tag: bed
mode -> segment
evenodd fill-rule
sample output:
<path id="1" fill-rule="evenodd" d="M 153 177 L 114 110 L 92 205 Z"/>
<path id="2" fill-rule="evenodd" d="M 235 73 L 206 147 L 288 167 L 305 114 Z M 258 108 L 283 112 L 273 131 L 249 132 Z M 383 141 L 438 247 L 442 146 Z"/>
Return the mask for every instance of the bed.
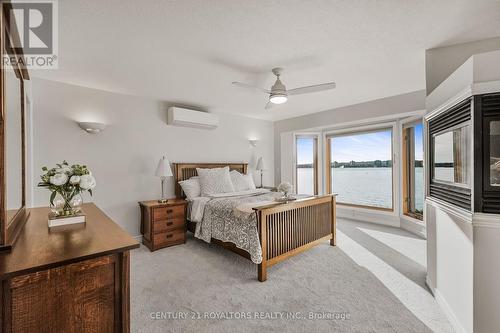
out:
<path id="1" fill-rule="evenodd" d="M 202 200 L 203 209 L 202 218 L 199 222 L 187 221 L 188 230 L 197 237 L 222 246 L 256 263 L 258 280 L 262 282 L 267 280 L 267 268 L 329 239 L 331 247 L 336 245 L 336 208 L 335 195 L 325 195 L 308 197 L 285 203 L 274 202 L 274 198 L 280 194 L 258 189 L 250 194 L 229 195 Z M 248 165 L 244 163 L 174 163 L 176 185 L 175 189 L 177 198 L 185 198 L 179 182 L 197 176 L 196 168 L 219 168 L 228 166 L 230 170 L 234 170 L 246 175 Z M 192 202 L 189 204 L 201 204 Z"/>

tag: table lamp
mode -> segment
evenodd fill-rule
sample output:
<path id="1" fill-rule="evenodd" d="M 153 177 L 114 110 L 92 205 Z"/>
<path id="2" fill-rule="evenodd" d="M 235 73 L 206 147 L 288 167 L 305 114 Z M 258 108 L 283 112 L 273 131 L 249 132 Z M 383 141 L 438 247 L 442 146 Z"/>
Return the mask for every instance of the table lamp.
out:
<path id="1" fill-rule="evenodd" d="M 165 197 L 165 191 L 164 187 L 166 178 L 168 177 L 172 177 L 173 175 L 170 165 L 170 162 L 163 156 L 159 161 L 156 171 L 155 175 L 161 179 L 161 190 L 162 194 L 161 199 L 158 200 L 159 203 L 167 203 L 168 200 Z"/>

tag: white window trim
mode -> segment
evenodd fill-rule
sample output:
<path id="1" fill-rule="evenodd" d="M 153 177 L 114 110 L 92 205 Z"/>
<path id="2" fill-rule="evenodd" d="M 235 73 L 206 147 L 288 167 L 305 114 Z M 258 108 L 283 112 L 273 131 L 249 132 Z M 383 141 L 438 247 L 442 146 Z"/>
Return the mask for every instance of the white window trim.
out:
<path id="1" fill-rule="evenodd" d="M 324 193 L 323 182 L 323 142 L 321 132 L 294 132 L 293 135 L 293 171 L 292 175 L 293 179 L 293 187 L 295 192 L 298 186 L 297 179 L 297 137 L 309 137 L 317 139 L 317 159 L 318 187 L 318 194 Z"/>
<path id="2" fill-rule="evenodd" d="M 423 117 L 419 116 L 404 119 L 399 121 L 398 131 L 400 134 L 399 151 L 399 155 L 402 160 L 403 153 L 403 148 L 402 139 L 403 131 L 406 126 L 410 124 L 421 122 L 423 126 L 423 147 L 424 151 L 423 153 L 424 163 L 423 167 L 424 187 L 424 200 L 423 215 L 425 219 L 425 212 L 426 206 L 425 202 L 426 192 L 427 171 L 426 146 L 426 138 L 425 123 Z M 403 196 L 403 173 L 402 171 L 403 165 L 401 162 L 399 181 L 400 187 L 399 185 L 400 208 L 400 219 L 407 221 L 407 222 L 415 224 L 419 227 L 425 227 L 425 221 L 417 219 L 408 215 L 405 215 L 403 205 L 404 205 Z"/>
<path id="3" fill-rule="evenodd" d="M 334 134 L 374 130 L 392 127 L 393 163 L 393 211 L 385 211 L 361 207 L 339 206 L 338 213 L 344 217 L 366 220 L 368 222 L 378 223 L 402 228 L 419 235 L 425 237 L 425 232 L 426 224 L 419 220 L 403 214 L 402 187 L 402 165 L 401 161 L 402 151 L 402 134 L 403 126 L 412 122 L 421 121 L 424 128 L 423 144 L 424 148 L 424 183 L 426 202 L 428 194 L 427 192 L 428 174 L 427 166 L 428 160 L 428 139 L 426 129 L 428 125 L 425 116 L 426 110 L 419 110 L 412 112 L 391 116 L 367 119 L 363 121 L 347 122 L 325 127 L 293 132 L 293 174 L 296 178 L 296 135 L 318 135 L 318 193 L 323 195 L 326 191 L 326 162 L 327 136 Z M 424 220 L 426 215 L 426 204 L 424 204 Z M 382 220 L 379 218 L 386 216 Z M 294 185 L 296 180 L 294 177 Z"/>
<path id="4" fill-rule="evenodd" d="M 347 127 L 325 131 L 323 134 L 323 142 L 326 142 L 329 136 L 336 136 L 346 134 L 367 132 L 386 129 L 392 129 L 392 152 L 393 168 L 392 175 L 392 192 L 393 206 L 391 211 L 378 210 L 377 208 L 363 207 L 340 206 L 338 207 L 344 210 L 353 210 L 363 212 L 367 212 L 399 217 L 401 210 L 401 183 L 397 183 L 400 178 L 399 155 L 400 157 L 400 145 L 399 141 L 401 136 L 399 132 L 398 121 L 392 121 L 388 122 L 382 122 L 374 124 L 359 126 Z M 327 180 L 326 174 L 327 170 L 323 170 L 322 177 L 323 189 L 327 189 L 326 178 Z M 324 149 L 326 154 L 326 144 L 324 144 Z"/>

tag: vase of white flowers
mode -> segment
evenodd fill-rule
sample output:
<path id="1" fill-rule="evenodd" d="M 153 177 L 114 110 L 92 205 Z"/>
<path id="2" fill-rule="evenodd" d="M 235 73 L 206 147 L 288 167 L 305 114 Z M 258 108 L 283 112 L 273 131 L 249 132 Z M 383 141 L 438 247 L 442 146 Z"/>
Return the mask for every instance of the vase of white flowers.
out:
<path id="1" fill-rule="evenodd" d="M 53 215 L 57 217 L 66 216 L 74 216 L 81 213 L 81 207 L 83 200 L 81 194 L 88 191 L 91 196 L 92 192 L 96 185 L 96 181 L 88 168 L 84 165 L 75 164 L 70 166 L 65 160 L 60 164 L 56 164 L 55 168 L 48 169 L 46 166 L 42 168 L 43 173 L 41 176 L 41 181 L 37 186 L 47 188 L 51 193 L 49 201 Z"/>
<path id="2" fill-rule="evenodd" d="M 278 191 L 283 193 L 283 198 L 289 198 L 290 196 L 290 192 L 292 191 L 293 187 L 289 182 L 284 182 L 280 184 L 277 189 Z"/>

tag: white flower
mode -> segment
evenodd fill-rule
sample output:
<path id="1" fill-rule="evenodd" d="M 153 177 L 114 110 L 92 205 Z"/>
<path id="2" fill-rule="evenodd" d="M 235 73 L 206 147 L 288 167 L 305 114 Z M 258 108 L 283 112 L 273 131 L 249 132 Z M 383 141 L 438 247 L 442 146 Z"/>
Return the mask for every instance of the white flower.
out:
<path id="1" fill-rule="evenodd" d="M 49 179 L 50 183 L 56 186 L 61 186 L 65 184 L 68 180 L 68 176 L 64 173 L 56 173 L 55 175 L 50 177 Z"/>
<path id="2" fill-rule="evenodd" d="M 64 165 L 60 168 L 57 168 L 55 171 L 58 173 L 65 173 L 72 174 L 72 170 L 71 167 Z"/>
<path id="3" fill-rule="evenodd" d="M 293 187 L 292 186 L 291 184 L 287 182 L 283 182 L 278 186 L 277 190 L 281 192 L 287 193 L 291 192 Z"/>
<path id="4" fill-rule="evenodd" d="M 75 185 L 80 183 L 80 176 L 74 175 L 73 177 L 72 175 L 69 181 L 70 181 L 70 184 Z"/>
<path id="5" fill-rule="evenodd" d="M 82 175 L 80 178 L 80 182 L 79 184 L 81 188 L 85 190 L 89 190 L 93 189 L 96 185 L 96 181 L 94 177 L 88 174 L 86 175 Z"/>

